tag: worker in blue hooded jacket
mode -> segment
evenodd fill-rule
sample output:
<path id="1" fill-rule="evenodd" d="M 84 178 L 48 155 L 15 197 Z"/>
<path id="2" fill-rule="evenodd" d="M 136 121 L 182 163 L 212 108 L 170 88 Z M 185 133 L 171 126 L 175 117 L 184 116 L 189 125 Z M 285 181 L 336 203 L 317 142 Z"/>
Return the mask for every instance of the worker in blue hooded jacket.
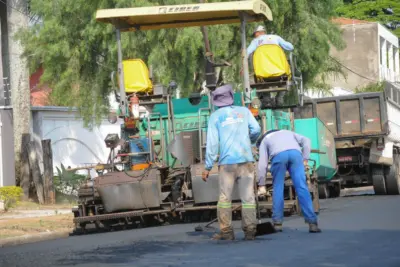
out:
<path id="1" fill-rule="evenodd" d="M 265 177 L 267 172 L 269 161 L 271 161 L 271 172 L 273 179 L 273 211 L 272 220 L 277 231 L 282 231 L 283 216 L 284 208 L 284 184 L 286 173 L 288 170 L 294 186 L 305 221 L 309 224 L 309 232 L 314 233 L 322 232 L 318 227 L 318 220 L 313 208 L 311 196 L 308 187 L 305 174 L 305 165 L 307 164 L 311 150 L 311 142 L 308 138 L 288 130 L 270 130 L 260 138 L 256 145 L 259 147 L 259 160 L 258 164 L 259 188 L 258 194 L 266 193 L 265 184 Z"/>
<path id="2" fill-rule="evenodd" d="M 255 237 L 257 220 L 256 215 L 256 208 L 254 187 L 255 183 L 255 171 L 254 160 L 251 143 L 256 141 L 261 132 L 260 126 L 250 111 L 247 107 L 233 105 L 234 101 L 232 86 L 228 84 L 218 88 L 212 92 L 212 104 L 220 108 L 211 114 L 208 124 L 206 153 L 205 158 L 205 170 L 203 173 L 203 180 L 206 181 L 215 161 L 219 158 L 219 198 L 217 206 L 218 220 L 220 227 L 220 233 L 215 235 L 214 239 L 234 240 L 235 239 L 232 224 L 232 195 L 235 184 L 237 184 L 239 193 L 242 203 L 242 228 L 245 234 L 245 240 L 253 240 Z"/>

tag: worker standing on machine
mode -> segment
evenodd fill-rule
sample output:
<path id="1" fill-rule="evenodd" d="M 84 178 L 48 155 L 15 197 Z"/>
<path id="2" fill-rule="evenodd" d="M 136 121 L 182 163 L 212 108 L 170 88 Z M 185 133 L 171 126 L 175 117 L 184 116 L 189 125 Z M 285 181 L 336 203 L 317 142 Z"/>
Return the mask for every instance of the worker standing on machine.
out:
<path id="1" fill-rule="evenodd" d="M 248 108 L 240 106 L 233 106 L 234 100 L 232 86 L 228 84 L 220 87 L 212 92 L 212 97 L 213 105 L 220 108 L 212 113 L 209 119 L 207 134 L 207 140 L 205 164 L 205 170 L 202 174 L 202 179 L 206 182 L 213 165 L 219 155 L 219 200 L 217 206 L 218 219 L 220 227 L 220 233 L 215 235 L 212 239 L 219 240 L 235 240 L 232 224 L 232 194 L 235 183 L 238 183 L 240 196 L 242 203 L 242 228 L 245 234 L 245 240 L 251 240 L 255 239 L 257 221 L 256 214 L 256 208 L 254 188 L 255 179 L 254 160 L 250 142 L 255 142 L 260 134 L 261 130 L 259 124 L 253 116 Z"/>
<path id="2" fill-rule="evenodd" d="M 289 42 L 285 41 L 284 39 L 277 35 L 270 34 L 266 34 L 265 26 L 259 25 L 255 30 L 253 33 L 254 38 L 250 44 L 247 49 L 247 55 L 249 56 L 256 50 L 258 46 L 269 44 L 273 44 L 278 45 L 283 49 L 287 51 L 291 51 L 294 49 L 293 45 Z"/>
<path id="3" fill-rule="evenodd" d="M 254 60 L 249 56 L 254 53 L 259 46 L 266 45 L 277 45 L 281 47 L 283 49 L 287 51 L 292 51 L 294 50 L 294 46 L 289 42 L 288 42 L 281 37 L 277 35 L 271 34 L 267 34 L 266 31 L 265 27 L 261 25 L 257 26 L 253 33 L 254 38 L 250 44 L 247 49 L 247 55 L 251 63 Z M 276 96 L 277 102 L 278 103 L 282 103 L 285 92 L 278 92 Z M 267 92 L 266 97 L 270 98 L 272 94 L 268 93 Z M 240 71 L 242 76 L 243 74 L 243 69 Z"/>
<path id="4" fill-rule="evenodd" d="M 313 208 L 312 201 L 306 180 L 305 171 L 305 167 L 309 158 L 311 150 L 311 143 L 309 139 L 303 136 L 287 130 L 270 130 L 259 139 L 257 143 L 259 147 L 259 163 L 258 161 L 259 189 L 258 194 L 266 193 L 265 182 L 265 176 L 267 172 L 269 161 L 271 158 L 271 171 L 273 179 L 273 211 L 272 220 L 277 231 L 282 231 L 283 216 L 284 208 L 284 186 L 286 171 L 289 171 L 290 176 L 294 186 L 305 221 L 309 224 L 309 233 L 317 233 L 322 231 L 318 227 L 318 220 Z"/>
<path id="5" fill-rule="evenodd" d="M 264 45 L 271 44 L 278 45 L 283 49 L 287 51 L 293 51 L 294 47 L 291 43 L 286 41 L 281 37 L 277 35 L 269 34 L 266 33 L 266 30 L 264 26 L 260 25 L 254 30 L 253 35 L 254 38 L 250 44 L 247 49 L 247 55 L 250 60 L 250 55 L 255 52 L 255 51 L 259 46 Z M 243 69 L 240 70 L 241 76 L 243 73 Z"/>

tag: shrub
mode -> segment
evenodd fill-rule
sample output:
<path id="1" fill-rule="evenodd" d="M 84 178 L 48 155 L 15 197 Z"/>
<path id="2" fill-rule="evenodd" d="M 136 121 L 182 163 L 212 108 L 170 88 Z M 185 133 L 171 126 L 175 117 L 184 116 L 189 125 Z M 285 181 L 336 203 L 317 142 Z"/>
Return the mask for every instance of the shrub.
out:
<path id="1" fill-rule="evenodd" d="M 0 187 L 0 200 L 3 201 L 4 205 L 4 210 L 7 211 L 12 207 L 17 204 L 20 200 L 23 194 L 23 191 L 21 187 L 15 186 L 3 186 L 5 187 Z"/>

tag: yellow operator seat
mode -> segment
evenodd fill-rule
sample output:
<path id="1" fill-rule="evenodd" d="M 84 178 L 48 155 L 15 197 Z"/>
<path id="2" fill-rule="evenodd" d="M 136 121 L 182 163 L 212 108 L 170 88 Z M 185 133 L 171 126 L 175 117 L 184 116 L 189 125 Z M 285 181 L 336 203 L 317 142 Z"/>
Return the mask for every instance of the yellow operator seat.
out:
<path id="1" fill-rule="evenodd" d="M 269 45 L 260 45 L 255 51 L 253 55 L 253 63 L 254 73 L 256 80 L 262 81 L 275 80 L 291 80 L 291 69 L 286 56 L 283 49 L 278 45 L 267 44 Z"/>
<path id="2" fill-rule="evenodd" d="M 123 60 L 124 81 L 125 91 L 128 94 L 136 93 L 139 94 L 151 94 L 153 90 L 153 85 L 150 76 L 149 70 L 146 64 L 140 59 L 130 59 L 126 60 Z"/>

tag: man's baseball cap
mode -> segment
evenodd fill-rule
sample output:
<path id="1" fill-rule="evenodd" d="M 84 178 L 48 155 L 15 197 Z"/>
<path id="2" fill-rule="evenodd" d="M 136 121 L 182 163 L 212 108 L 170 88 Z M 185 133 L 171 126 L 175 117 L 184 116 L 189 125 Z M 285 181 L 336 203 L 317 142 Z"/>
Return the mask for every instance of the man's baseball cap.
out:
<path id="1" fill-rule="evenodd" d="M 266 31 L 264 26 L 260 25 L 258 26 L 257 26 L 253 33 L 253 35 L 257 32 L 263 32 L 261 31 L 265 32 Z"/>

